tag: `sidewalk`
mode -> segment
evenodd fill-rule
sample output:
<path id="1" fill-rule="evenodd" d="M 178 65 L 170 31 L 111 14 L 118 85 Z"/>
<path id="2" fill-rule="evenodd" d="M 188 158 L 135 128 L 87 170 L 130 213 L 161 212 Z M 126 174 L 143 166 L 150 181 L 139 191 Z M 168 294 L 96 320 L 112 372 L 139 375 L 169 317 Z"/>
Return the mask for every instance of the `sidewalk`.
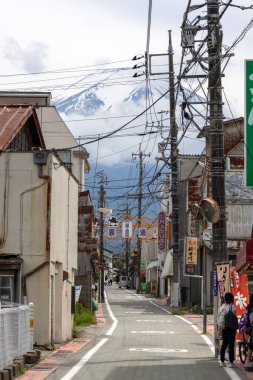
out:
<path id="1" fill-rule="evenodd" d="M 24 374 L 18 377 L 18 379 L 23 380 L 44 380 L 69 358 L 70 355 L 80 350 L 90 342 L 95 336 L 94 330 L 97 326 L 101 326 L 106 324 L 106 320 L 103 314 L 102 304 L 98 304 L 98 310 L 95 312 L 97 324 L 83 329 L 83 333 L 81 337 L 74 339 L 66 344 L 61 346 L 55 351 L 42 351 L 41 356 L 42 357 L 41 361 L 31 368 L 27 370 Z"/>

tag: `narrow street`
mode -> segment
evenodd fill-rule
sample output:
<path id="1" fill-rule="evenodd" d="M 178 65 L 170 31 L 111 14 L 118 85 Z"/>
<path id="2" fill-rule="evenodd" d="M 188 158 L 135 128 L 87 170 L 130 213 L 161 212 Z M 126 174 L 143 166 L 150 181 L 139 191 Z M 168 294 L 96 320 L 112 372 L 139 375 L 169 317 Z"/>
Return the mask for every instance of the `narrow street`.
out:
<path id="1" fill-rule="evenodd" d="M 160 379 L 195 380 L 202 380 L 206 378 L 221 379 L 246 379 L 245 375 L 237 368 L 220 368 L 216 359 L 214 360 L 211 339 L 198 334 L 192 326 L 182 317 L 171 315 L 153 302 L 153 300 L 124 289 L 120 289 L 115 285 L 111 287 L 106 287 L 106 302 L 104 306 L 104 313 L 108 323 L 100 329 L 99 334 L 87 346 L 77 353 L 73 354 L 70 358 L 46 379 L 53 380 L 68 380 L 72 379 L 81 380 L 89 379 L 104 380 Z"/>

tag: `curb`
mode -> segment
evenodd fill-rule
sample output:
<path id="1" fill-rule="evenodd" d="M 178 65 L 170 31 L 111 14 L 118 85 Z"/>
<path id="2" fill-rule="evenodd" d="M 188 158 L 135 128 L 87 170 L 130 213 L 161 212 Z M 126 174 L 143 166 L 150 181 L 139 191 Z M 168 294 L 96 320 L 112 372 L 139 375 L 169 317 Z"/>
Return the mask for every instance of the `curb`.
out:
<path id="1" fill-rule="evenodd" d="M 70 356 L 72 354 L 79 351 L 89 343 L 91 342 L 92 338 L 83 338 L 75 339 L 63 345 L 58 349 L 51 353 L 30 369 L 29 369 L 22 375 L 17 378 L 23 380 L 43 380 L 45 379 L 59 368 Z M 102 304 L 98 304 L 98 309 L 95 313 L 96 320 L 97 322 L 96 326 L 105 325 L 107 321 L 105 317 L 104 317 Z"/>

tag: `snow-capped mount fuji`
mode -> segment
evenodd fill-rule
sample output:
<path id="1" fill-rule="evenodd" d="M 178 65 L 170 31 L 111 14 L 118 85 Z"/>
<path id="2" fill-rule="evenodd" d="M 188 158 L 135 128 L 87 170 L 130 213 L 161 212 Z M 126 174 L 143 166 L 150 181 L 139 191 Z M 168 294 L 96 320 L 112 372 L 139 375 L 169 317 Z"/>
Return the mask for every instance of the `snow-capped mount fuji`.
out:
<path id="1" fill-rule="evenodd" d="M 146 89 L 146 82 L 144 77 L 133 78 L 130 69 L 126 68 L 116 69 L 106 70 L 93 74 L 89 74 L 72 85 L 65 91 L 64 95 L 59 95 L 54 98 L 54 104 L 59 112 L 67 116 L 76 115 L 87 117 L 94 116 L 103 113 L 114 115 L 119 113 L 127 115 L 131 109 L 132 112 L 135 108 L 137 113 L 145 109 L 146 105 L 151 104 L 159 98 L 163 97 L 158 103 L 161 108 L 168 107 L 168 100 L 169 94 L 164 95 L 168 90 L 169 84 L 167 79 L 160 79 L 151 81 L 153 87 Z M 184 94 L 192 101 L 198 101 L 202 99 L 196 94 L 191 94 L 187 89 Z M 178 104 L 182 104 L 183 98 L 179 93 Z M 146 101 L 148 98 L 148 103 Z"/>

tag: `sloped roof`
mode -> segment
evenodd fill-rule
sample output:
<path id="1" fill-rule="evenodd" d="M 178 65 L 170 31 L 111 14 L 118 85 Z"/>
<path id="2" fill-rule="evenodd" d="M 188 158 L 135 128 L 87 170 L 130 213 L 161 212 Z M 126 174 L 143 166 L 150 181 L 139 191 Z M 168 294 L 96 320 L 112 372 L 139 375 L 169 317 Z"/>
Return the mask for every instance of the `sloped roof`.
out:
<path id="1" fill-rule="evenodd" d="M 0 107 L 0 150 L 4 150 L 10 143 L 19 132 L 25 124 L 29 118 L 32 118 L 33 124 L 33 131 L 32 131 L 36 138 L 36 146 L 44 149 L 46 148 L 41 130 L 37 116 L 34 107 L 30 105 L 4 105 Z"/>

